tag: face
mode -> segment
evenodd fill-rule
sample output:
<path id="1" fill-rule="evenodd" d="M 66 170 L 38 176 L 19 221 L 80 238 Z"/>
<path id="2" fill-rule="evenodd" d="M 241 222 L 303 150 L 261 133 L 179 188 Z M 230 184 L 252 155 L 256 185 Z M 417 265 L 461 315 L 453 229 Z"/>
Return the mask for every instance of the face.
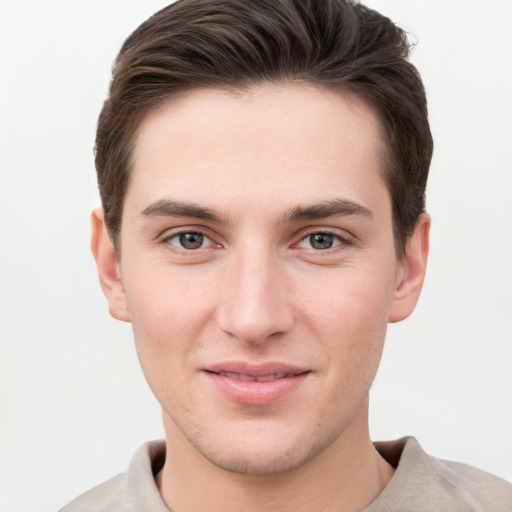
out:
<path id="1" fill-rule="evenodd" d="M 383 147 L 375 114 L 355 97 L 298 85 L 266 86 L 234 94 L 216 90 L 199 90 L 165 104 L 149 116 L 139 130 L 135 146 L 133 173 L 125 201 L 120 241 L 120 262 L 99 232 L 104 228 L 99 212 L 96 217 L 95 251 L 112 315 L 132 322 L 140 362 L 151 387 L 162 406 L 168 442 L 177 450 L 190 450 L 221 468 L 243 473 L 263 474 L 287 472 L 332 449 L 347 439 L 367 435 L 367 395 L 380 359 L 387 323 L 407 316 L 414 307 L 424 271 L 422 235 L 417 250 L 398 262 L 394 246 L 390 196 L 382 178 L 381 159 Z"/>

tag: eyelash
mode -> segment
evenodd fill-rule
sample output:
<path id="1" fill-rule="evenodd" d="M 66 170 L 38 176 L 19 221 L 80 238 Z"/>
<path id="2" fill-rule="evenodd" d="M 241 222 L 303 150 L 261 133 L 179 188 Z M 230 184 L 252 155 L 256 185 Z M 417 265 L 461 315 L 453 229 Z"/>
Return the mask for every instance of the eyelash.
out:
<path id="1" fill-rule="evenodd" d="M 171 243 L 171 239 L 172 240 L 184 235 L 199 235 L 204 237 L 205 241 L 209 241 L 213 245 L 220 247 L 222 246 L 215 242 L 206 232 L 199 229 L 190 229 L 186 230 L 182 230 L 171 233 L 166 236 L 161 241 L 166 244 L 168 249 L 174 252 L 178 252 L 186 254 L 188 253 L 191 254 L 198 253 L 207 248 L 201 247 L 194 249 L 188 249 L 184 247 L 179 248 Z"/>
<path id="2" fill-rule="evenodd" d="M 353 240 L 349 237 L 340 235 L 340 233 L 333 230 L 323 229 L 317 229 L 311 230 L 305 234 L 301 233 L 300 238 L 292 244 L 292 248 L 296 248 L 300 244 L 314 235 L 324 235 L 331 236 L 338 242 L 331 247 L 321 249 L 317 249 L 310 247 L 305 249 L 318 254 L 325 253 L 329 253 L 354 244 Z M 204 231 L 200 229 L 189 229 L 174 232 L 169 234 L 162 239 L 162 243 L 167 245 L 168 250 L 185 254 L 194 255 L 210 247 L 201 247 L 189 249 L 182 247 L 177 247 L 170 241 L 184 235 L 199 235 L 203 237 L 217 248 L 222 248 L 221 244 L 217 243 Z"/>
<path id="3" fill-rule="evenodd" d="M 329 253 L 334 251 L 343 249 L 345 247 L 352 245 L 354 243 L 351 237 L 342 235 L 338 232 L 333 230 L 325 229 L 319 229 L 311 230 L 305 234 L 301 234 L 299 240 L 292 245 L 296 246 L 310 237 L 314 235 L 326 235 L 331 236 L 337 240 L 338 244 L 328 248 L 323 249 L 319 249 L 309 248 L 310 251 L 317 253 Z"/>

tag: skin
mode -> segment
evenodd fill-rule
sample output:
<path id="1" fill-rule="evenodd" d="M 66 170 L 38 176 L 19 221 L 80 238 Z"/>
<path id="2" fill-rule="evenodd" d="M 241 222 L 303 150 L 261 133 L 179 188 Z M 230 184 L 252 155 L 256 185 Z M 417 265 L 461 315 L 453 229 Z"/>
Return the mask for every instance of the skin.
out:
<path id="1" fill-rule="evenodd" d="M 375 451 L 368 434 L 368 393 L 380 360 L 387 324 L 407 317 L 415 307 L 424 278 L 428 249 L 429 217 L 422 215 L 401 259 L 397 259 L 393 237 L 390 195 L 382 178 L 381 156 L 384 150 L 378 119 L 371 109 L 355 97 L 301 85 L 263 85 L 236 93 L 217 90 L 198 90 L 163 104 L 141 124 L 135 146 L 133 173 L 125 200 L 118 258 L 109 239 L 100 208 L 93 213 L 93 250 L 112 316 L 132 323 L 139 358 L 150 386 L 162 406 L 168 457 L 157 481 L 166 504 L 176 512 L 207 510 L 362 510 L 382 491 L 394 471 Z M 299 385 L 274 402 L 261 405 L 235 400 L 219 391 L 207 369 L 226 363 L 294 365 L 306 372 Z"/>

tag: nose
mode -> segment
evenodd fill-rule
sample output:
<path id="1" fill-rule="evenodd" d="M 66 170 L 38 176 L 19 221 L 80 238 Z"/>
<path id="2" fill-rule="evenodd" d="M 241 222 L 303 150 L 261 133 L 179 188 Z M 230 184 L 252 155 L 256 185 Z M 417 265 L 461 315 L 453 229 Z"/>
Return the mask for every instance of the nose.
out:
<path id="1" fill-rule="evenodd" d="M 217 313 L 218 325 L 221 330 L 248 345 L 258 345 L 268 340 L 278 338 L 290 330 L 294 322 L 294 315 L 291 298 L 287 284 L 287 274 L 279 260 L 279 256 L 272 255 L 270 251 L 257 251 L 249 248 L 232 257 L 226 276 L 225 285 L 221 292 L 221 297 Z"/>

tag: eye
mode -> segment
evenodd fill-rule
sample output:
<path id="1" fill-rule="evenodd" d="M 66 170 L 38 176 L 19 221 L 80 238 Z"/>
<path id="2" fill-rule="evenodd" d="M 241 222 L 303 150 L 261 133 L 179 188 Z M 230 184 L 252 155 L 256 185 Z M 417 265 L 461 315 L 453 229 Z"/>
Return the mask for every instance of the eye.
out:
<path id="1" fill-rule="evenodd" d="M 331 233 L 321 232 L 312 233 L 303 238 L 299 243 L 300 246 L 308 249 L 321 250 L 326 250 L 340 245 L 345 241 L 339 236 Z"/>
<path id="2" fill-rule="evenodd" d="M 207 236 L 202 233 L 198 232 L 182 232 L 175 235 L 167 239 L 167 242 L 176 248 L 189 251 L 194 250 L 205 248 L 205 247 L 215 245 Z"/>

